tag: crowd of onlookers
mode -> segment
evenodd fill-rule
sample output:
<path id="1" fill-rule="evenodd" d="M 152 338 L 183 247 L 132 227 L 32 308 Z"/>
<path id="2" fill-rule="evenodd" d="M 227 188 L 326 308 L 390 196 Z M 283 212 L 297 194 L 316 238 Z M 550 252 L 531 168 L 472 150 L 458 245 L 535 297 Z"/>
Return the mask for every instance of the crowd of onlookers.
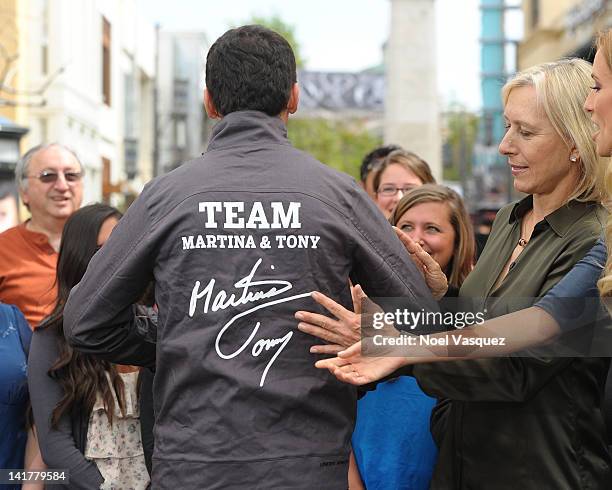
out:
<path id="1" fill-rule="evenodd" d="M 152 407 L 150 402 L 143 407 L 141 402 L 148 396 L 139 396 L 138 391 L 151 385 L 139 379 L 140 368 L 115 365 L 74 351 L 65 341 L 62 326 L 63 307 L 71 289 L 81 279 L 91 258 L 107 239 L 122 214 L 114 208 L 100 203 L 80 208 L 82 198 L 83 168 L 77 156 L 68 148 L 58 143 L 34 147 L 23 156 L 16 169 L 20 195 L 31 216 L 29 220 L 0 234 L 0 344 L 1 410 L 0 467 L 6 469 L 44 470 L 48 468 L 67 470 L 74 488 L 98 488 L 105 480 L 112 483 L 112 488 L 146 488 L 149 479 L 144 457 L 143 441 L 151 441 Z M 150 413 L 149 436 L 140 438 L 139 419 Z M 29 483 L 24 488 L 42 488 L 43 483 Z M 26 364 L 30 388 L 26 383 Z"/>
<path id="2" fill-rule="evenodd" d="M 393 145 L 377 148 L 364 157 L 360 184 L 395 230 L 436 298 L 470 298 L 492 319 L 533 312 L 533 301 L 543 297 L 538 315 L 564 331 L 577 328 L 552 301 L 560 297 L 597 295 L 596 283 L 604 266 L 605 250 L 600 240 L 607 220 L 605 170 L 612 143 L 605 121 L 612 118 L 606 105 L 599 105 L 605 89 L 612 91 L 612 33 L 602 35 L 593 73 L 590 64 L 577 58 L 542 64 L 520 73 L 505 85 L 503 95 L 507 130 L 499 149 L 508 158 L 516 189 L 528 196 L 499 210 L 485 249 L 477 260 L 475 232 L 462 197 L 448 187 L 437 184 L 427 163 L 416 154 Z M 145 368 L 118 364 L 77 350 L 65 339 L 64 312 L 71 291 L 85 275 L 90 261 L 105 243 L 123 214 L 104 203 L 81 207 L 84 169 L 75 153 L 61 143 L 38 145 L 23 155 L 15 171 L 20 197 L 32 217 L 0 235 L 0 468 L 35 470 L 69 470 L 70 488 L 147 488 L 150 483 L 153 434 L 152 372 Z M 349 467 L 349 488 L 425 489 L 430 488 L 608 488 L 612 477 L 602 405 L 610 359 L 601 357 L 554 357 L 544 348 L 529 355 L 433 362 L 411 361 L 410 376 L 384 377 L 400 367 L 393 358 L 365 361 L 357 355 L 331 358 L 324 365 L 342 380 L 359 384 L 353 376 L 381 381 L 359 399 Z M 148 294 L 135 307 L 149 328 L 154 329 L 156 314 L 154 294 Z M 360 340 L 354 333 L 326 346 L 326 352 L 335 354 Z M 590 280 L 562 279 L 584 271 L 589 266 Z M 510 321 L 510 328 L 529 328 L 529 322 Z M 597 257 L 585 263 L 579 260 L 592 252 Z M 42 483 L 29 483 L 22 488 L 43 488 Z M 593 140 L 593 120 L 599 128 Z M 612 108 L 612 96 L 604 102 Z"/>

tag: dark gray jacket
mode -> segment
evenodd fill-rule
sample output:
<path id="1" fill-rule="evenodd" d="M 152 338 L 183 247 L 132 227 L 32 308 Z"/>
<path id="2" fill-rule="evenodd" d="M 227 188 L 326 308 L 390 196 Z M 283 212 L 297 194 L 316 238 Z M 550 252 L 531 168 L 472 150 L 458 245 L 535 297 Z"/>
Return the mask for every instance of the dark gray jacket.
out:
<path id="1" fill-rule="evenodd" d="M 317 308 L 308 293 L 318 289 L 351 308 L 348 280 L 361 284 L 369 296 L 408 296 L 416 308 L 437 309 L 426 286 L 387 222 L 354 180 L 329 168 L 289 144 L 283 120 L 253 111 L 230 113 L 216 126 L 206 154 L 149 183 L 118 225 L 105 247 L 94 257 L 81 284 L 73 290 L 65 309 L 65 328 L 69 341 L 78 349 L 124 363 L 157 363 L 154 385 L 156 419 L 153 488 L 194 489 L 213 488 L 336 489 L 347 487 L 347 464 L 355 413 L 356 390 L 313 366 L 317 359 L 308 349 L 319 341 L 296 330 L 295 310 Z M 157 352 L 140 340 L 130 307 L 154 277 L 159 315 Z"/>

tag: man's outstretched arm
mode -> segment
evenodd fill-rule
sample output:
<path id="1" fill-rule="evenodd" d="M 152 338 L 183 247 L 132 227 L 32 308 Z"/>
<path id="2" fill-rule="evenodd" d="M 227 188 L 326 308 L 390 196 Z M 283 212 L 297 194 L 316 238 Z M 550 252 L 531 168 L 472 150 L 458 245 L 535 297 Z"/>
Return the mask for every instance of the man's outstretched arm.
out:
<path id="1" fill-rule="evenodd" d="M 93 258 L 82 280 L 71 292 L 64 311 L 64 329 L 67 340 L 75 349 L 117 363 L 153 366 L 155 362 L 154 321 L 148 317 L 139 315 L 133 305 L 140 299 L 152 278 L 153 261 L 151 231 L 153 227 L 147 210 L 145 189 L 141 197 L 136 200 L 114 230 L 109 240 Z"/>

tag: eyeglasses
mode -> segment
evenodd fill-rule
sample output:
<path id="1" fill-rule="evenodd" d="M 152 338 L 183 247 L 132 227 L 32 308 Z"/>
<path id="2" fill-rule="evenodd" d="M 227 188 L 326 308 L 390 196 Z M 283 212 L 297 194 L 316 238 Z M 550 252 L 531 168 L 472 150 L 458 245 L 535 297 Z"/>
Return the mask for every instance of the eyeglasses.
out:
<path id="1" fill-rule="evenodd" d="M 398 187 L 391 185 L 385 185 L 378 190 L 377 193 L 384 196 L 391 197 L 396 195 L 400 191 L 405 194 L 415 188 L 415 185 L 410 185 L 403 187 Z"/>
<path id="2" fill-rule="evenodd" d="M 59 173 L 51 171 L 45 170 L 38 175 L 27 176 L 27 178 L 34 178 L 39 179 L 43 183 L 47 184 L 56 182 L 59 177 Z M 82 176 L 82 172 L 61 172 L 64 176 L 66 182 L 70 183 L 74 183 L 79 181 Z"/>

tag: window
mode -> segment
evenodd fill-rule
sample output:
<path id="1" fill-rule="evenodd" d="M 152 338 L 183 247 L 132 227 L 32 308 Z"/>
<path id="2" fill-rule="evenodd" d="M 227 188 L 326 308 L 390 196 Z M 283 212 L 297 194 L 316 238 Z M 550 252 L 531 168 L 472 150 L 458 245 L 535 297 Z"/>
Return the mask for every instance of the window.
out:
<path id="1" fill-rule="evenodd" d="M 179 150 L 184 150 L 187 144 L 187 134 L 186 119 L 183 117 L 177 117 L 174 121 L 174 131 L 175 147 Z"/>
<path id="2" fill-rule="evenodd" d="M 103 202 L 108 204 L 110 201 L 110 196 L 114 189 L 111 183 L 111 160 L 105 157 L 102 157 L 102 198 Z"/>
<path id="3" fill-rule="evenodd" d="M 109 106 L 111 105 L 111 26 L 106 18 L 102 17 L 102 94 L 104 103 Z"/>

